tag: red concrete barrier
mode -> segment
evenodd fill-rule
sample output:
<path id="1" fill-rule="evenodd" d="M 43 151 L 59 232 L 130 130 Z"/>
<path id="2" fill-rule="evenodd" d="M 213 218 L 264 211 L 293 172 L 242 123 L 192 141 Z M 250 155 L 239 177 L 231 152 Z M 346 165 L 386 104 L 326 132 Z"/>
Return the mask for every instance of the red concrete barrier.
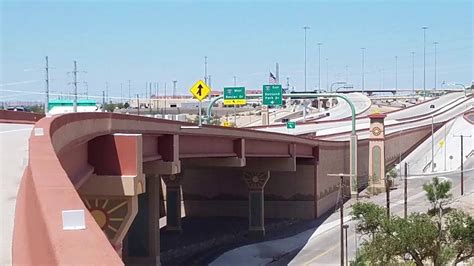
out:
<path id="1" fill-rule="evenodd" d="M 45 115 L 34 113 L 17 111 L 1 110 L 0 111 L 0 123 L 7 123 L 28 124 L 33 124 L 40 120 Z"/>
<path id="2" fill-rule="evenodd" d="M 87 209 L 76 190 L 76 186 L 80 183 L 67 173 L 77 172 L 84 159 L 83 154 L 71 152 L 71 150 L 100 136 L 116 133 L 169 134 L 183 134 L 182 125 L 191 125 L 187 123 L 159 119 L 109 113 L 74 113 L 44 118 L 36 123 L 29 140 L 29 163 L 22 180 L 17 199 L 13 240 L 13 264 L 44 265 L 72 264 L 77 265 L 123 265 L 121 259 Z M 206 135 L 214 137 L 243 138 L 249 138 L 253 140 L 284 142 L 311 146 L 316 145 L 316 141 L 297 137 L 250 130 L 207 126 L 192 134 L 197 135 Z M 62 224 L 62 210 L 85 210 L 86 230 L 64 231 Z M 73 164 L 68 163 L 69 156 L 75 156 Z M 305 152 L 304 146 L 301 152 Z"/>
<path id="3" fill-rule="evenodd" d="M 99 265 L 123 265 L 122 261 L 81 200 L 75 188 L 61 164 L 54 145 L 56 137 L 64 140 L 64 136 L 54 135 L 54 131 L 51 127 L 57 119 L 47 117 L 36 124 L 34 129 L 43 128 L 44 135 L 35 136 L 35 130 L 30 137 L 29 144 L 29 164 L 24 174 L 17 197 L 12 253 L 14 265 Z M 63 230 L 62 210 L 85 210 L 85 218 L 86 230 Z M 65 139 L 65 145 L 73 145 L 76 137 L 81 135 L 75 135 Z"/>

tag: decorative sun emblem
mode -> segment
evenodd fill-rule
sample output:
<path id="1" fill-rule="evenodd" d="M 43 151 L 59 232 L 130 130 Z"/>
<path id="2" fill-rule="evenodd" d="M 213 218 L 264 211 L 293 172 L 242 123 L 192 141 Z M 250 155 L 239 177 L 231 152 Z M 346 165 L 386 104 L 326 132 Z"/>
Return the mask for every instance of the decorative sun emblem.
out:
<path id="1" fill-rule="evenodd" d="M 374 127 L 372 131 L 373 135 L 375 136 L 379 136 L 381 133 L 382 132 L 380 128 L 378 127 Z"/>
<path id="2" fill-rule="evenodd" d="M 253 175 L 252 180 L 254 183 L 258 183 L 259 181 L 259 177 L 258 176 L 254 176 Z"/>

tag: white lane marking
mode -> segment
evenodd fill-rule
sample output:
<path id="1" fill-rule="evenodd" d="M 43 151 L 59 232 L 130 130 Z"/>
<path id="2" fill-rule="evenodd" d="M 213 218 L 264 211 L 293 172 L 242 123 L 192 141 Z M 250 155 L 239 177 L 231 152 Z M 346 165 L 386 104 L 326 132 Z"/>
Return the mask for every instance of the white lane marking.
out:
<path id="1" fill-rule="evenodd" d="M 0 134 L 3 134 L 15 132 L 26 131 L 31 130 L 31 128 L 22 128 L 24 129 L 20 129 L 5 131 L 0 131 Z"/>

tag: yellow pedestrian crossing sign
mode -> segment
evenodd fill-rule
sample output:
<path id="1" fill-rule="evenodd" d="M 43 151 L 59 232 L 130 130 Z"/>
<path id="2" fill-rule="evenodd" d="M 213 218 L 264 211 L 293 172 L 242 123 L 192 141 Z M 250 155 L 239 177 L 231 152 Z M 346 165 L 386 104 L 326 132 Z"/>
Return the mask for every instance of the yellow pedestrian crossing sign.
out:
<path id="1" fill-rule="evenodd" d="M 190 91 L 193 96 L 198 100 L 201 101 L 205 99 L 209 94 L 211 91 L 211 90 L 202 80 L 198 80 L 191 88 Z"/>

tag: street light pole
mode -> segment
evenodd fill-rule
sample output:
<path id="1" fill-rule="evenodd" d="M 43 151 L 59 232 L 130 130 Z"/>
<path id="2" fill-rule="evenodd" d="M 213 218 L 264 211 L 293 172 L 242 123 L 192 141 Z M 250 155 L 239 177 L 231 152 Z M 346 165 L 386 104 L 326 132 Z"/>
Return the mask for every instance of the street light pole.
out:
<path id="1" fill-rule="evenodd" d="M 411 52 L 412 56 L 412 94 L 415 95 L 415 52 Z"/>
<path id="2" fill-rule="evenodd" d="M 337 81 L 339 82 L 335 82 L 331 84 L 330 89 L 331 94 L 333 91 L 333 86 L 336 85 L 343 85 L 348 83 L 344 81 Z"/>
<path id="3" fill-rule="evenodd" d="M 437 46 L 438 42 L 434 42 L 433 45 L 434 43 L 434 91 L 436 91 L 437 87 Z"/>
<path id="4" fill-rule="evenodd" d="M 318 90 L 321 91 L 321 47 L 322 43 L 318 42 L 320 43 L 317 43 L 318 47 Z"/>
<path id="5" fill-rule="evenodd" d="M 395 56 L 395 94 L 397 94 L 398 90 L 398 56 Z"/>
<path id="6" fill-rule="evenodd" d="M 307 89 L 307 81 L 306 77 L 307 71 L 307 64 L 306 66 L 307 56 L 306 46 L 307 36 L 307 30 L 311 28 L 307 26 L 305 26 L 303 27 L 304 31 L 304 90 L 306 93 Z"/>
<path id="7" fill-rule="evenodd" d="M 326 58 L 326 92 L 329 88 L 329 71 L 328 58 Z"/>
<path id="8" fill-rule="evenodd" d="M 207 58 L 209 57 L 205 56 L 204 59 L 204 81 L 206 85 L 208 84 L 207 69 Z"/>
<path id="9" fill-rule="evenodd" d="M 465 96 L 466 98 L 467 94 L 467 90 L 466 86 L 460 83 L 455 83 L 454 85 L 458 86 L 462 86 L 464 90 Z"/>
<path id="10" fill-rule="evenodd" d="M 423 88 L 424 98 L 423 96 L 424 102 L 426 99 L 426 29 L 428 29 L 429 28 L 425 26 L 421 28 L 423 29 Z"/>
<path id="11" fill-rule="evenodd" d="M 364 67 L 365 61 L 365 48 L 361 48 L 362 54 L 362 84 L 361 89 L 362 87 L 362 93 L 364 92 L 365 88 L 365 71 L 364 69 L 365 65 Z"/>

